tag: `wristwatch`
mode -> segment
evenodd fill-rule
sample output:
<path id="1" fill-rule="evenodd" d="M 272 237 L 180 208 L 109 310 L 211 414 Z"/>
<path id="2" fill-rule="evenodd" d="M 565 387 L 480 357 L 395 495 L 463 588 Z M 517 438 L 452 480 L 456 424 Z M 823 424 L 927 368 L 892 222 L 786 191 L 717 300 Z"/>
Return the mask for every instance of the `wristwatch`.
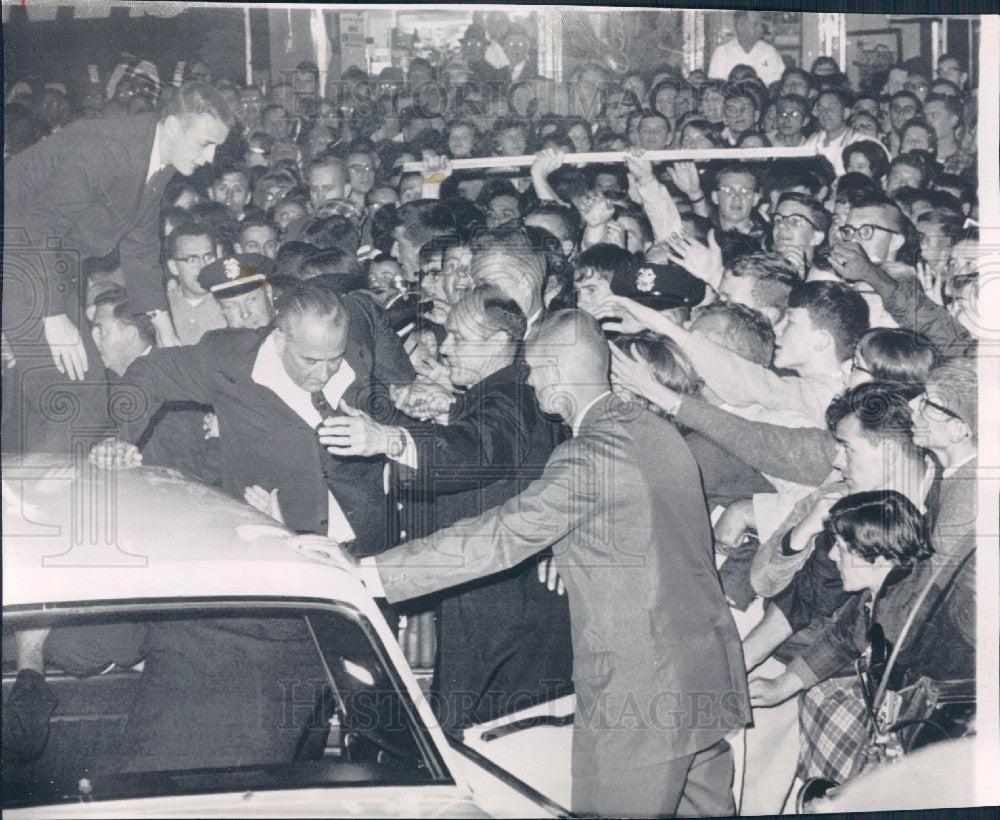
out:
<path id="1" fill-rule="evenodd" d="M 395 435 L 390 439 L 386 455 L 393 460 L 401 458 L 406 449 L 407 443 L 407 439 L 403 428 L 397 428 Z"/>

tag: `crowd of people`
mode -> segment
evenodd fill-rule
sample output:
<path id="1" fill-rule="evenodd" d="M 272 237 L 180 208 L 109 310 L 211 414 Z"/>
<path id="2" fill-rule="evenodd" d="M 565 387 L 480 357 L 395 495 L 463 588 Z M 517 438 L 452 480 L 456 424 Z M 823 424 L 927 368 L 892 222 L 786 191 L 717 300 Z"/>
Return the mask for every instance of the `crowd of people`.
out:
<path id="1" fill-rule="evenodd" d="M 10 90 L 5 111 L 4 451 L 73 451 L 83 440 L 101 465 L 160 464 L 222 488 L 299 531 L 334 537 L 358 562 L 358 575 L 396 606 L 386 614 L 435 612 L 436 649 L 414 642 L 409 656 L 434 661 L 433 704 L 448 733 L 575 688 L 574 810 L 607 814 L 732 813 L 730 739 L 747 725 L 742 813 L 780 812 L 795 778 L 846 782 L 901 744 L 917 745 L 972 730 L 967 693 L 975 672 L 975 545 L 977 282 L 976 93 L 964 64 L 952 55 L 890 67 L 876 83 L 857 89 L 829 56 L 807 69 L 777 65 L 754 12 L 736 12 L 736 36 L 703 72 L 664 67 L 623 75 L 586 63 L 561 84 L 537 76 L 527 31 L 494 16 L 464 33 L 461 60 L 440 68 L 421 58 L 373 77 L 351 67 L 324 97 L 312 62 L 267 88 L 238 84 L 192 60 L 184 83 L 166 87 L 148 63 L 72 100 L 61 80 Z M 722 148 L 814 147 L 810 158 L 650 162 L 645 151 Z M 651 729 L 622 718 L 632 695 L 654 712 L 664 692 L 674 697 L 675 723 Z M 454 159 L 528 155 L 528 166 L 454 170 Z M 623 162 L 576 164 L 576 152 L 627 151 Z M 889 693 L 896 712 L 871 728 Z M 711 696 L 692 713 L 686 702 L 695 692 Z M 902 715 L 908 732 L 882 732 Z"/>

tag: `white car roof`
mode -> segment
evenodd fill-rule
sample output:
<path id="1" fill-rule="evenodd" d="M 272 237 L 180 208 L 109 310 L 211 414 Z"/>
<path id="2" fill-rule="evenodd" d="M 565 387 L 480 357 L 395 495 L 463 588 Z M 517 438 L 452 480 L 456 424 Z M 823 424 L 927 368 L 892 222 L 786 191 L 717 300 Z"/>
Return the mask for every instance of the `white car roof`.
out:
<path id="1" fill-rule="evenodd" d="M 266 596 L 324 599 L 347 602 L 370 614 L 375 610 L 373 600 L 355 578 L 335 566 L 304 557 L 288 546 L 292 532 L 246 504 L 166 468 L 149 467 L 102 469 L 88 463 L 84 457 L 31 456 L 3 461 L 3 600 L 5 607 L 61 602 L 143 599 Z"/>

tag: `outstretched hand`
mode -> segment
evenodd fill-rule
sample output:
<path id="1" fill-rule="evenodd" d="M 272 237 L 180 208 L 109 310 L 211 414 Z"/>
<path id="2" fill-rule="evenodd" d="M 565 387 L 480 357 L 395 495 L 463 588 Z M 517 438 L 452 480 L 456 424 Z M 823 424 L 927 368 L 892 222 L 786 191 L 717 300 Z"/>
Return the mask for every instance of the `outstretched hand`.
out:
<path id="1" fill-rule="evenodd" d="M 339 409 L 346 415 L 333 417 L 323 420 L 317 429 L 320 443 L 332 454 L 342 457 L 365 457 L 384 454 L 388 451 L 390 429 L 374 421 L 372 417 L 363 411 L 353 407 L 342 401 Z"/>

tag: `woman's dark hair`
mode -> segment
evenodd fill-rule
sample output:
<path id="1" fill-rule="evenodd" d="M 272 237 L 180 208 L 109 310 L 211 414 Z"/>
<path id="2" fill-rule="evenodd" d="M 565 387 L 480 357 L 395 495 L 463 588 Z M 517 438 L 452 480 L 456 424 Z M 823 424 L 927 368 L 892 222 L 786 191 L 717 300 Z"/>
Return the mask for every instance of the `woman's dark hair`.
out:
<path id="1" fill-rule="evenodd" d="M 865 157 L 872 172 L 872 178 L 877 181 L 883 179 L 888 170 L 890 160 L 884 148 L 878 143 L 873 140 L 860 140 L 845 147 L 842 152 L 842 160 L 845 167 L 847 166 L 851 155 L 858 153 Z"/>
<path id="2" fill-rule="evenodd" d="M 683 137 L 683 130 L 690 127 L 696 128 L 707 139 L 712 143 L 713 147 L 723 147 L 724 145 L 719 129 L 707 120 L 700 117 L 689 120 L 679 127 L 680 132 Z"/>
<path id="3" fill-rule="evenodd" d="M 842 538 L 850 551 L 870 563 L 881 556 L 898 567 L 909 567 L 930 557 L 933 553 L 926 519 L 908 498 L 895 490 L 875 490 L 855 493 L 842 498 L 833 505 L 823 526 L 830 535 Z"/>
<path id="4" fill-rule="evenodd" d="M 930 372 L 939 362 L 938 353 L 928 337 L 921 333 L 906 329 L 879 327 L 871 330 L 860 338 L 856 349 L 873 379 L 922 388 Z"/>
<path id="5" fill-rule="evenodd" d="M 869 194 L 882 191 L 881 186 L 872 178 L 859 172 L 848 172 L 837 178 L 836 183 L 835 202 L 840 203 L 848 203 L 853 207 L 856 203 Z"/>

